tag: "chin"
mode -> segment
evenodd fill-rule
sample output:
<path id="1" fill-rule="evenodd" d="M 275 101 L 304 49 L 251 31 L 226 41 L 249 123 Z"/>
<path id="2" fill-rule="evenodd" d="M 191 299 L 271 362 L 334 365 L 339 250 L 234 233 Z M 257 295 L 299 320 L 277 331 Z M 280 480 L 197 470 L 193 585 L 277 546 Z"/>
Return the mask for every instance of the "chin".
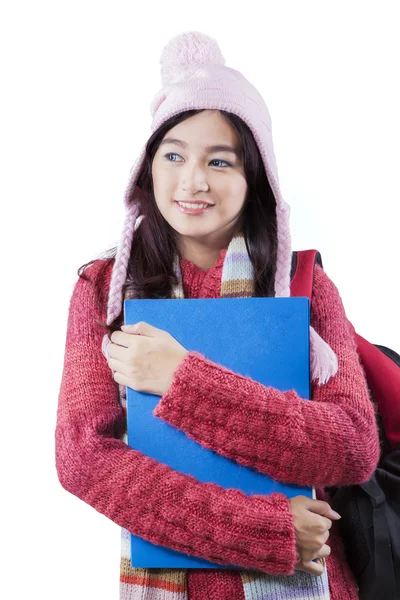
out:
<path id="1" fill-rule="evenodd" d="M 205 224 L 201 225 L 197 223 L 189 224 L 185 224 L 174 220 L 169 222 L 170 226 L 181 235 L 192 236 L 192 237 L 208 235 L 214 233 L 220 229 L 219 225 L 210 226 L 210 224 Z"/>

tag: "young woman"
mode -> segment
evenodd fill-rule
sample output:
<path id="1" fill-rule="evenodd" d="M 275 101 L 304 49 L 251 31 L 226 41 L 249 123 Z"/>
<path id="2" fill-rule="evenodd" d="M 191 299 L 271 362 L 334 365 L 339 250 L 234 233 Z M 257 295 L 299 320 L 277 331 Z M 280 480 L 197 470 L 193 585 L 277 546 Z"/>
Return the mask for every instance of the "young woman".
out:
<path id="1" fill-rule="evenodd" d="M 281 392 L 233 372 L 197 353 L 188 351 L 167 332 L 145 322 L 123 327 L 123 298 L 192 298 L 290 296 L 291 250 L 288 206 L 281 196 L 273 148 L 269 111 L 258 91 L 236 70 L 226 67 L 216 42 L 204 34 L 189 32 L 176 37 L 165 47 L 161 63 L 163 87 L 151 103 L 152 133 L 135 164 L 125 198 L 126 218 L 119 246 L 107 258 L 90 262 L 77 281 L 71 299 L 56 432 L 56 465 L 62 486 L 122 527 L 120 599 L 189 600 L 304 599 L 356 600 L 357 588 L 345 558 L 343 545 L 325 487 L 353 484 L 368 480 L 379 459 L 379 442 L 373 407 L 339 292 L 324 271 L 316 265 L 312 301 L 311 354 L 313 402 L 306 402 L 295 391 Z M 129 447 L 126 442 L 126 387 L 162 396 L 154 413 L 208 448 L 281 481 L 316 487 L 317 498 L 253 495 L 207 483 L 178 472 Z M 129 532 L 155 543 L 223 565 L 234 564 L 242 569 L 139 569 L 130 567 Z"/>

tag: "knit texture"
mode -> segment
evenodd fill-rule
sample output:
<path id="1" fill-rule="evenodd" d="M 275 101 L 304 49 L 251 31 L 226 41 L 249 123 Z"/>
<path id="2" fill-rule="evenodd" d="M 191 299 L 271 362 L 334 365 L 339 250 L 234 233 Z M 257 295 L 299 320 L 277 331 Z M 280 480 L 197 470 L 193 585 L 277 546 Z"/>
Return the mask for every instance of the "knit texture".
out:
<path id="1" fill-rule="evenodd" d="M 285 598 L 279 585 L 272 591 L 271 576 L 293 575 L 296 558 L 295 535 L 289 501 L 282 494 L 248 496 L 236 490 L 226 490 L 215 484 L 203 483 L 190 476 L 181 474 L 127 446 L 123 439 L 126 434 L 126 416 L 117 385 L 100 349 L 103 332 L 95 320 L 106 316 L 98 312 L 92 284 L 80 278 L 74 288 L 70 304 L 63 373 L 59 398 L 56 432 L 56 465 L 59 479 L 64 488 L 89 504 L 122 527 L 121 599 L 199 600 L 209 598 L 233 600 L 271 598 Z M 364 376 L 337 289 L 324 272 L 317 265 L 313 293 L 313 325 L 335 351 L 339 361 L 339 372 L 325 385 L 312 387 L 314 402 L 305 402 L 292 391 L 283 393 L 233 373 L 196 353 L 190 353 L 177 368 L 172 384 L 155 409 L 155 416 L 176 424 L 205 446 L 270 475 L 277 473 L 282 480 L 313 484 L 318 481 L 317 498 L 328 499 L 322 487 L 365 481 L 375 468 L 379 452 L 376 423 Z M 215 569 L 176 570 L 160 569 L 132 569 L 129 564 L 129 532 L 162 545 L 216 562 L 241 566 L 243 570 Z M 337 526 L 334 522 L 329 542 L 333 551 L 326 561 L 332 600 L 356 600 L 357 594 L 355 584 L 345 560 Z M 187 260 L 180 261 L 186 297 L 219 297 L 224 251 L 211 269 L 203 272 Z M 215 403 L 206 420 L 211 397 L 201 392 L 207 377 L 214 377 L 214 385 L 207 383 Z M 102 260 L 85 270 L 93 282 L 97 279 Z M 237 416 L 242 427 L 233 428 L 233 414 Z M 312 444 L 312 460 L 303 460 L 303 452 L 309 453 Z M 109 287 L 111 272 L 110 267 L 104 285 Z M 197 425 L 190 415 L 190 411 L 197 411 Z M 271 584 L 267 597 L 262 582 Z M 243 425 L 245 414 L 251 415 L 247 427 Z M 195 390 L 193 381 L 202 382 Z M 293 598 L 303 597 L 294 592 Z"/>

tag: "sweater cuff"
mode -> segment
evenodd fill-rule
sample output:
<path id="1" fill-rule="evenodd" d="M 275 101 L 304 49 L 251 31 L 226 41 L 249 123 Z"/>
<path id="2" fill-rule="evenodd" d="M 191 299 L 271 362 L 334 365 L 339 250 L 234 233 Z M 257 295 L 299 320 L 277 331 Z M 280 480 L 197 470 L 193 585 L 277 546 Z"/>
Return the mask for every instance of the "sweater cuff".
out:
<path id="1" fill-rule="evenodd" d="M 215 378 L 218 372 L 218 376 L 226 374 L 230 378 L 242 377 L 223 366 L 208 359 L 203 355 L 196 351 L 190 351 L 186 356 L 179 364 L 173 375 L 173 379 L 166 393 L 162 396 L 153 411 L 154 415 L 178 427 L 180 421 L 179 416 L 183 416 L 181 412 L 191 413 L 190 404 L 197 405 L 199 395 L 212 396 L 215 391 Z M 228 378 L 224 380 L 227 385 Z M 229 383 L 234 383 L 233 378 Z M 219 391 L 223 394 L 222 390 Z"/>

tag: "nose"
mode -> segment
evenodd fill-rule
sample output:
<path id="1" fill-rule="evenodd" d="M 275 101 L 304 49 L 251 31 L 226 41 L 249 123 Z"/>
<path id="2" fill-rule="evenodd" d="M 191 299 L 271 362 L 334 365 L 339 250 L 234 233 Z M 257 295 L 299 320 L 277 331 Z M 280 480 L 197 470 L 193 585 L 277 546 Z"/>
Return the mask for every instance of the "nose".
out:
<path id="1" fill-rule="evenodd" d="M 182 173 L 180 185 L 182 190 L 194 194 L 198 191 L 208 191 L 208 185 L 206 173 L 204 171 L 201 167 L 195 164 L 191 165 L 188 162 L 185 167 L 181 172 Z"/>

